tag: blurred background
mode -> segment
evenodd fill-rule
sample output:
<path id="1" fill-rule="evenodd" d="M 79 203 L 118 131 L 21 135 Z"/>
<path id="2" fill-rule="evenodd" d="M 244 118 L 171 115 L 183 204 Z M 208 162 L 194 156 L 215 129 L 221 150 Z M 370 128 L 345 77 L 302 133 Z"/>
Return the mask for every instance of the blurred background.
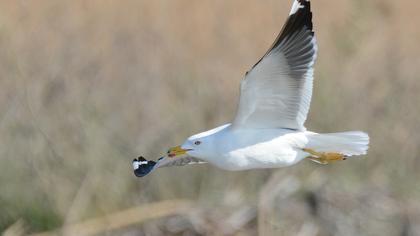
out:
<path id="1" fill-rule="evenodd" d="M 310 130 L 321 132 L 364 130 L 371 135 L 370 149 L 367 156 L 325 166 L 305 161 L 289 168 L 238 172 L 227 172 L 205 165 L 162 169 L 140 180 L 132 174 L 131 160 L 140 155 L 154 159 L 164 154 L 169 147 L 180 144 L 187 136 L 231 121 L 236 111 L 240 81 L 244 74 L 265 52 L 274 40 L 286 19 L 291 7 L 292 0 L 204 0 L 108 1 L 1 0 L 0 5 L 0 231 L 7 235 L 37 234 L 44 235 L 258 235 L 420 235 L 420 108 L 420 80 L 419 75 L 420 55 L 420 3 L 413 0 L 317 0 L 312 2 L 315 29 L 319 44 L 312 106 L 306 125 Z"/>

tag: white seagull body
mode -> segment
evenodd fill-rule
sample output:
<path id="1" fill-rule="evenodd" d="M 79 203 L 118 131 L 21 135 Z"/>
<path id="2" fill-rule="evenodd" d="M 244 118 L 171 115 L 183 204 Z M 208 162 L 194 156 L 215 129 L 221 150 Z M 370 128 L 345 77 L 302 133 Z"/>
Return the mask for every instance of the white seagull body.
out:
<path id="1" fill-rule="evenodd" d="M 209 163 L 226 170 L 243 170 L 261 168 L 275 168 L 293 165 L 302 160 L 307 159 L 324 164 L 334 161 L 345 160 L 347 157 L 366 154 L 369 142 L 368 134 L 358 131 L 327 134 L 322 134 L 306 131 L 304 125 L 309 109 L 312 94 L 313 76 L 313 68 L 316 57 L 317 49 L 316 41 L 312 27 L 312 14 L 309 0 L 295 0 L 288 19 L 282 30 L 272 46 L 268 51 L 246 74 L 241 83 L 241 94 L 237 113 L 233 122 L 202 133 L 191 136 L 182 145 L 170 149 L 165 157 L 160 158 L 157 162 L 146 160 L 142 157 L 133 161 L 133 165 L 136 175 L 140 177 L 159 167 L 197 163 Z"/>

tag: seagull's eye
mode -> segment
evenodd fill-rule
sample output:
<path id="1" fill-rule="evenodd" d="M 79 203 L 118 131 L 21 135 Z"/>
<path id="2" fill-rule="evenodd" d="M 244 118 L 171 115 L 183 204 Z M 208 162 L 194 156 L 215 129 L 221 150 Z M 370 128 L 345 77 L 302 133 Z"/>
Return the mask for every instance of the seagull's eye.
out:
<path id="1" fill-rule="evenodd" d="M 195 141 L 194 144 L 196 145 L 200 145 L 201 143 L 201 141 Z"/>

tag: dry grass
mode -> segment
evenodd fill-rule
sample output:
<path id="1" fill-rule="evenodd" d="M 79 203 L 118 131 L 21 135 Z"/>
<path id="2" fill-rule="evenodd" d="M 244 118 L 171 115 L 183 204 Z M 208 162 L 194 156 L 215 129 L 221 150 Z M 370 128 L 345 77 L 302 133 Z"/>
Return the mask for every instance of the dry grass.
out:
<path id="1" fill-rule="evenodd" d="M 159 157 L 168 147 L 178 144 L 189 135 L 231 121 L 236 108 L 239 82 L 245 71 L 264 53 L 275 37 L 289 11 L 291 1 L 279 0 L 252 1 L 248 0 L 156 1 L 3 1 L 0 6 L 0 232 L 17 222 L 14 227 L 31 233 L 52 230 L 153 202 L 176 199 L 190 199 L 196 207 L 187 214 L 160 218 L 106 233 L 112 235 L 254 235 L 258 233 L 269 235 L 420 235 L 420 189 L 418 185 L 420 161 L 420 97 L 419 58 L 420 52 L 419 3 L 412 0 L 371 0 L 313 1 L 314 19 L 320 50 L 316 68 L 315 90 L 307 127 L 313 131 L 326 132 L 361 129 L 368 131 L 371 137 L 371 148 L 368 156 L 328 166 L 321 166 L 305 162 L 290 168 L 232 173 L 205 166 L 163 169 L 143 179 L 136 179 L 131 172 L 130 162 L 135 156 Z"/>

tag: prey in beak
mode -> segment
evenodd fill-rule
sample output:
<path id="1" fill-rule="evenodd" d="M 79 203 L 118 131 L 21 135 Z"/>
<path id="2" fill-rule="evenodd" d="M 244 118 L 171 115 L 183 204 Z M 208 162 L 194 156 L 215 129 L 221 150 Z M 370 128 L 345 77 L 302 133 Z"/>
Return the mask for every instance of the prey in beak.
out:
<path id="1" fill-rule="evenodd" d="M 170 148 L 167 153 L 168 157 L 172 158 L 178 156 L 186 154 L 187 152 L 193 150 L 191 149 L 184 149 L 180 147 L 182 146 L 175 146 L 177 147 Z"/>
<path id="2" fill-rule="evenodd" d="M 144 158 L 145 157 L 140 156 L 139 158 L 133 160 L 132 163 L 134 171 L 134 174 L 138 177 L 143 177 L 152 171 L 155 166 L 157 163 L 154 161 L 149 161 Z"/>

